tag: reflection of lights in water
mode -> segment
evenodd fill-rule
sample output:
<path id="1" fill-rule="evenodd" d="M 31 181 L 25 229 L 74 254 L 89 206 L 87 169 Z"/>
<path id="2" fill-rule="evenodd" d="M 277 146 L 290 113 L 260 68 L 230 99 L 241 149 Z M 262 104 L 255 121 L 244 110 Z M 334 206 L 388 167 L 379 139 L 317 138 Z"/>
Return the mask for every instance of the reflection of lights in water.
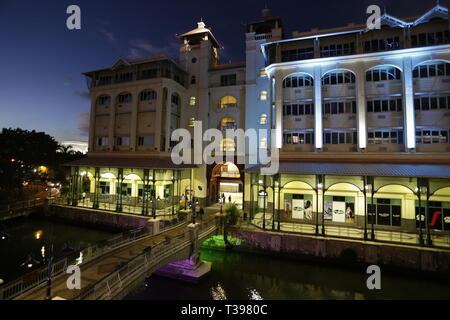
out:
<path id="1" fill-rule="evenodd" d="M 43 232 L 42 230 L 38 230 L 38 231 L 34 233 L 35 239 L 38 240 L 42 237 L 43 233 Z"/>
<path id="2" fill-rule="evenodd" d="M 219 282 L 216 286 L 216 287 L 211 288 L 211 293 L 213 300 L 227 300 L 226 294 L 223 288 L 222 288 L 220 283 Z"/>
<path id="3" fill-rule="evenodd" d="M 260 294 L 256 289 L 249 289 L 249 295 L 248 295 L 250 300 L 263 300 L 263 299 Z"/>
<path id="4" fill-rule="evenodd" d="M 44 259 L 45 257 L 45 246 L 42 246 L 41 249 L 41 255 Z"/>

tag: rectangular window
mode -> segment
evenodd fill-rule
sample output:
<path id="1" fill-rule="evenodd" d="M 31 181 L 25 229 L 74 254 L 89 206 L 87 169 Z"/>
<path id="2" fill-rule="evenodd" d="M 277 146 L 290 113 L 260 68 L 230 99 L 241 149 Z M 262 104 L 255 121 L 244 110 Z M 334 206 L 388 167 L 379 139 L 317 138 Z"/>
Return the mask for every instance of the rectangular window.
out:
<path id="1" fill-rule="evenodd" d="M 117 146 L 129 146 L 130 142 L 130 138 L 128 137 L 117 137 Z"/>
<path id="2" fill-rule="evenodd" d="M 138 146 L 153 146 L 154 144 L 154 136 L 140 136 L 142 137 L 138 137 Z"/>
<path id="3" fill-rule="evenodd" d="M 227 75 L 221 75 L 221 86 L 231 86 L 236 85 L 236 74 L 231 74 Z"/>

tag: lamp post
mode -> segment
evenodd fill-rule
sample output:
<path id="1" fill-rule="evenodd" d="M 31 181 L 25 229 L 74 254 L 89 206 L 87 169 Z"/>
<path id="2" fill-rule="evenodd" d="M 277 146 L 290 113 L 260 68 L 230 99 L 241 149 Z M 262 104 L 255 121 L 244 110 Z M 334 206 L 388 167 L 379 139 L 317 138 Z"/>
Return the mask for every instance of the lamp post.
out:
<path id="1" fill-rule="evenodd" d="M 419 206 L 418 219 L 419 217 L 419 243 L 420 245 L 424 245 L 423 237 L 422 232 L 422 206 L 421 201 L 422 189 L 420 186 L 416 188 L 416 193 L 418 198 Z M 416 217 L 416 222 L 417 220 L 417 215 Z"/>
<path id="2" fill-rule="evenodd" d="M 175 207 L 174 209 L 175 203 L 174 195 L 175 183 L 174 185 L 175 177 L 173 176 L 171 177 L 172 185 L 172 215 L 176 214 L 175 213 Z"/>
<path id="3" fill-rule="evenodd" d="M 325 211 L 325 189 L 324 185 L 325 183 L 325 176 L 322 176 L 321 180 L 323 180 L 319 183 L 318 184 L 318 190 L 321 190 L 322 196 L 322 234 L 324 237 L 326 233 L 325 226 L 325 215 L 324 217 Z"/>
<path id="4" fill-rule="evenodd" d="M 426 203 L 425 204 L 425 217 L 426 237 L 426 242 L 427 246 L 432 246 L 432 241 L 430 232 L 429 219 L 429 200 L 428 202 L 429 196 L 429 190 L 428 186 L 421 186 L 420 189 L 420 191 L 425 198 Z"/>
<path id="5" fill-rule="evenodd" d="M 316 195 L 316 220 L 316 232 L 315 230 L 316 235 L 319 235 L 319 190 L 322 190 L 323 186 L 321 176 L 317 176 Z"/>
<path id="6" fill-rule="evenodd" d="M 223 198 L 219 198 L 220 208 L 220 214 L 223 214 L 223 201 L 224 199 Z"/>

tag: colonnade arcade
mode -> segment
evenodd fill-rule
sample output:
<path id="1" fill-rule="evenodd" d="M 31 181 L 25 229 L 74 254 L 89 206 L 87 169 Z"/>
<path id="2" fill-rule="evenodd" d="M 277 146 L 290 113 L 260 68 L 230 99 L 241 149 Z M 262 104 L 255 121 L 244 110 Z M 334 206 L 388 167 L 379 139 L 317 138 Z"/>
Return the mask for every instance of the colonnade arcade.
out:
<path id="1" fill-rule="evenodd" d="M 246 209 L 250 214 L 251 221 L 263 229 L 282 230 L 283 224 L 295 223 L 308 224 L 315 228 L 315 233 L 326 235 L 328 226 L 354 227 L 363 230 L 364 238 L 369 239 L 375 237 L 375 230 L 383 230 L 404 232 L 418 234 L 421 242 L 431 242 L 431 233 L 450 233 L 450 179 L 426 178 L 387 177 L 285 174 L 280 174 L 269 176 L 254 172 L 246 174 L 246 187 L 249 195 L 246 199 Z"/>
<path id="2" fill-rule="evenodd" d="M 71 167 L 70 189 L 67 195 L 67 200 L 70 205 L 90 208 L 145 215 L 155 215 L 175 214 L 178 210 L 178 205 L 186 203 L 191 200 L 192 190 L 192 176 L 191 169 L 137 169 L 115 168 Z"/>

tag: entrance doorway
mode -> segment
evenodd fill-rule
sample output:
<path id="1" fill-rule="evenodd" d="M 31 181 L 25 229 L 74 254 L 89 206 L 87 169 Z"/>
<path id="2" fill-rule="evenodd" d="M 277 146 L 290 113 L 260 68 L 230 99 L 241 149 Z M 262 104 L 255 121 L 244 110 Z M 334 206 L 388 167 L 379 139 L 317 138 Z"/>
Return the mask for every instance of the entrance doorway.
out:
<path id="1" fill-rule="evenodd" d="M 220 199 L 224 196 L 225 198 L 225 202 L 228 204 L 231 197 L 231 202 L 236 203 L 241 209 L 243 205 L 243 188 L 244 190 L 243 182 L 241 178 L 241 171 L 238 166 L 231 162 L 226 163 L 217 165 L 212 169 L 210 183 L 210 198 L 211 202 L 218 203 Z"/>

